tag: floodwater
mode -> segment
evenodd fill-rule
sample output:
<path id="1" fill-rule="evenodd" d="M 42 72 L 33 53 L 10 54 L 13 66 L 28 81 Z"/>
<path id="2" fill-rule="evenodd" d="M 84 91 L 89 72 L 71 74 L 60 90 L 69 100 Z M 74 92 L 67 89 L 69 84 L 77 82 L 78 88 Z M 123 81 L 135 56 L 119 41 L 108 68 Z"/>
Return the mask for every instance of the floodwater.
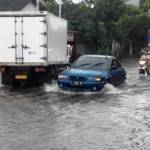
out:
<path id="1" fill-rule="evenodd" d="M 98 93 L 78 93 L 64 92 L 58 89 L 56 84 L 51 85 L 45 85 L 39 88 L 23 89 L 14 89 L 1 85 L 0 86 L 0 150 L 146 150 L 150 149 L 150 77 L 148 77 L 144 80 L 138 80 L 136 61 L 132 60 L 123 62 L 128 73 L 126 83 L 116 88 L 107 84 L 103 91 Z"/>

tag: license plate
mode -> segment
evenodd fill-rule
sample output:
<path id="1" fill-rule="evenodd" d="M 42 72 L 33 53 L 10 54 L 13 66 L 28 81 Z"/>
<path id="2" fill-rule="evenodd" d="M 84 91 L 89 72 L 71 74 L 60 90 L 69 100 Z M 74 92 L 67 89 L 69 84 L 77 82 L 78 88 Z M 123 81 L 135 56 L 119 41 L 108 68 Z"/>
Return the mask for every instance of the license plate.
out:
<path id="1" fill-rule="evenodd" d="M 73 84 L 75 86 L 80 86 L 81 83 L 78 81 L 74 81 Z"/>
<path id="2" fill-rule="evenodd" d="M 26 75 L 15 75 L 15 79 L 20 80 L 27 80 L 28 78 L 28 76 Z"/>

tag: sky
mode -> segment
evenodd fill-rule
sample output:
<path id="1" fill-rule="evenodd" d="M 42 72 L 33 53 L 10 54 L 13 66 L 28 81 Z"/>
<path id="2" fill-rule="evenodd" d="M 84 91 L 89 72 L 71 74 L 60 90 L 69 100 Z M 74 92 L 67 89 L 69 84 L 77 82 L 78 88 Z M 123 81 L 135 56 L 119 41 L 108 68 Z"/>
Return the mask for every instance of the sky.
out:
<path id="1" fill-rule="evenodd" d="M 133 4 L 138 6 L 139 4 L 139 0 L 129 0 L 129 3 Z M 82 0 L 71 0 L 75 3 L 77 3 Z"/>
<path id="2" fill-rule="evenodd" d="M 139 4 L 139 0 L 129 0 L 129 3 L 131 3 L 138 6 Z"/>
<path id="3" fill-rule="evenodd" d="M 75 3 L 77 3 L 81 1 L 82 0 L 71 0 Z"/>

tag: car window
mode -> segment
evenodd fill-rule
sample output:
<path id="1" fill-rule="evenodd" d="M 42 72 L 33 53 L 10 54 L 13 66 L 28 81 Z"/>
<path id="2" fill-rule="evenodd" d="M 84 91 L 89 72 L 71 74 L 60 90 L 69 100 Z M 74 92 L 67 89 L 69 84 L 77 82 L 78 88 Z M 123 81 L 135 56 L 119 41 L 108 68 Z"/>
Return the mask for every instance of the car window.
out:
<path id="1" fill-rule="evenodd" d="M 95 57 L 86 56 L 82 56 L 74 62 L 71 66 L 73 68 L 86 69 L 99 71 L 97 70 L 108 70 L 109 66 L 109 65 L 108 61 L 109 62 L 107 58 Z"/>
<path id="2" fill-rule="evenodd" d="M 117 59 L 113 59 L 111 63 L 111 68 L 116 67 L 121 67 L 121 65 Z"/>

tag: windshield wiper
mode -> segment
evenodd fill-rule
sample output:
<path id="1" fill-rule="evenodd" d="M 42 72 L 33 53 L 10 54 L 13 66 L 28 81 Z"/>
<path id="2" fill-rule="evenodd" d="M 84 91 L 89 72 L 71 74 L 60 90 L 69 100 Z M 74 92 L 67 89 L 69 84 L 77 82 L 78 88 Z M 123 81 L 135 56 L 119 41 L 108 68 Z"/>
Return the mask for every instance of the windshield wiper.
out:
<path id="1" fill-rule="evenodd" d="M 92 65 L 88 63 L 87 64 L 83 64 L 79 65 L 79 67 L 86 66 Z"/>
<path id="2" fill-rule="evenodd" d="M 75 68 L 85 67 L 90 65 L 92 64 L 87 63 L 86 64 L 76 65 L 75 64 L 70 67 Z"/>
<path id="3" fill-rule="evenodd" d="M 101 63 L 94 64 L 91 66 L 96 66 L 104 64 L 104 62 L 99 62 Z"/>

